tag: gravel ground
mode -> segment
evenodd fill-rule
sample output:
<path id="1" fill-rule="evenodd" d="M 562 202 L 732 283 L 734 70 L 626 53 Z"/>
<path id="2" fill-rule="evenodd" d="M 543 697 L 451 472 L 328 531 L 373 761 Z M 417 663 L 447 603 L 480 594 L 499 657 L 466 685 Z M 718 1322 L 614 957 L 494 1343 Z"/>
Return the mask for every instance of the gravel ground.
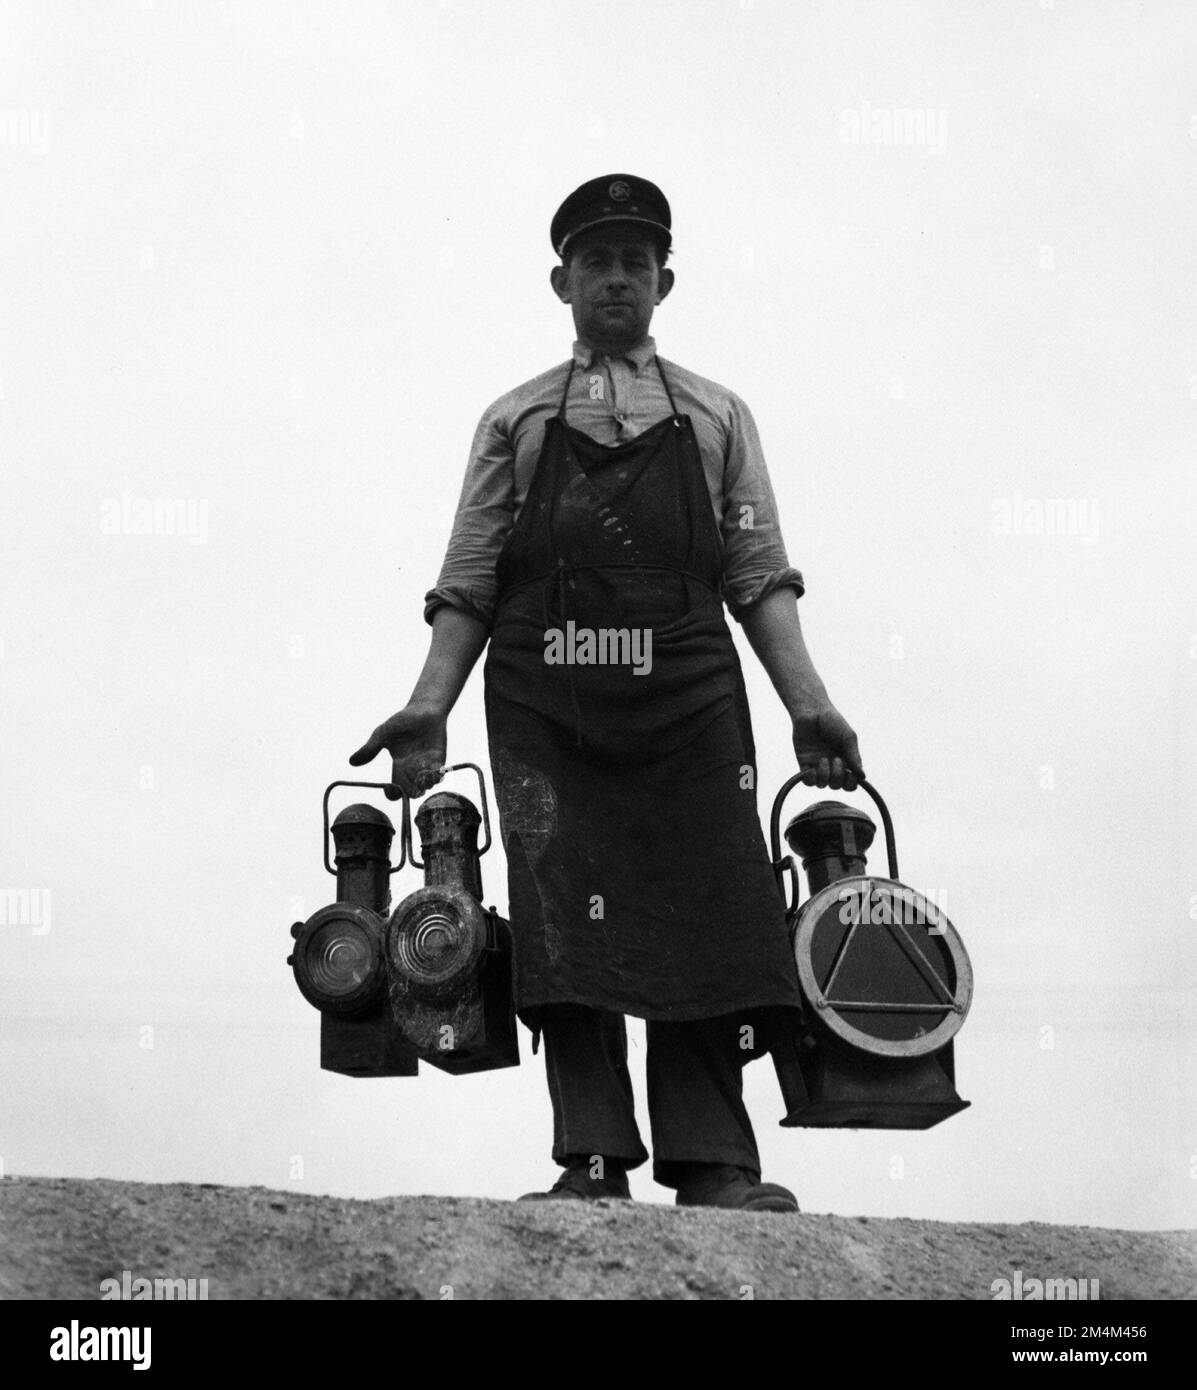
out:
<path id="1" fill-rule="evenodd" d="M 488 1200 L 414 1196 L 365 1201 L 204 1184 L 155 1185 L 115 1181 L 9 1177 L 0 1182 L 0 1297 L 7 1299 L 98 1299 L 106 1277 L 207 1279 L 209 1299 L 743 1299 L 992 1299 L 995 1278 L 1097 1278 L 1101 1300 L 1197 1298 L 1197 1232 L 1141 1232 L 1034 1224 L 1008 1225 L 706 1211 L 614 1202 L 526 1204 Z"/>

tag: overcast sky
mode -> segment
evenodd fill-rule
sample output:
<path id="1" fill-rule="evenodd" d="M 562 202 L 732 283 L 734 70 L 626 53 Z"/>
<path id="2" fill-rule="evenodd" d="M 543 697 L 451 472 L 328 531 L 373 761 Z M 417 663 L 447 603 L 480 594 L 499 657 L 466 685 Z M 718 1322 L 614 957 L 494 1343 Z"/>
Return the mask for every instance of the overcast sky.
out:
<path id="1" fill-rule="evenodd" d="M 626 171 L 657 181 L 674 208 L 676 288 L 652 324 L 662 354 L 740 393 L 760 426 L 792 561 L 806 573 L 800 612 L 814 658 L 895 818 L 903 879 L 943 902 L 972 955 L 976 1001 L 957 1043 L 957 1084 L 973 1108 L 926 1133 L 779 1130 L 780 1096 L 767 1062 L 746 1073 L 767 1178 L 788 1183 L 808 1212 L 1154 1227 L 1193 1226 L 1197 1192 L 1197 799 L 1195 566 L 1197 9 L 1093 0 L 787 4 L 780 0 L 349 3 L 10 3 L 0 19 L 0 333 L 2 797 L 0 808 L 0 1158 L 7 1173 L 222 1182 L 358 1196 L 431 1192 L 508 1198 L 554 1178 L 542 1057 L 484 1076 L 355 1081 L 318 1070 L 319 1019 L 293 986 L 288 925 L 334 897 L 320 859 L 320 795 L 372 728 L 406 700 L 428 645 L 421 598 L 436 578 L 477 417 L 503 391 L 567 358 L 573 323 L 549 289 L 551 213 L 586 178 Z M 784 711 L 738 630 L 755 718 L 763 811 L 794 763 Z M 450 722 L 450 759 L 486 762 L 479 670 Z M 182 503 L 183 534 L 141 533 L 137 517 L 155 503 Z M 500 846 L 482 860 L 488 901 L 507 902 Z M 633 1067 L 644 1130 L 643 1026 L 632 1026 Z M 635 1196 L 670 1201 L 644 1167 L 632 1176 Z"/>

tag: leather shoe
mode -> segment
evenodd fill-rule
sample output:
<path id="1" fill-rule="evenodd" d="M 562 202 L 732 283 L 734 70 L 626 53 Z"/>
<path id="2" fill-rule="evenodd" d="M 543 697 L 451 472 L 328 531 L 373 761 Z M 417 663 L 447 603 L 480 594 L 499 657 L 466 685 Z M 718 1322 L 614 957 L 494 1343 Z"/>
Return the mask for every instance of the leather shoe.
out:
<path id="1" fill-rule="evenodd" d="M 626 1170 L 617 1160 L 604 1159 L 604 1176 L 596 1179 L 590 1176 L 592 1158 L 570 1159 L 564 1171 L 549 1191 L 523 1194 L 518 1200 L 594 1200 L 609 1199 L 632 1200 Z"/>
<path id="2" fill-rule="evenodd" d="M 730 1165 L 704 1164 L 690 1164 L 677 1189 L 676 1204 L 680 1206 L 714 1207 L 749 1211 L 798 1212 L 799 1206 L 793 1193 L 780 1185 L 761 1182 L 759 1176 L 750 1170 Z"/>

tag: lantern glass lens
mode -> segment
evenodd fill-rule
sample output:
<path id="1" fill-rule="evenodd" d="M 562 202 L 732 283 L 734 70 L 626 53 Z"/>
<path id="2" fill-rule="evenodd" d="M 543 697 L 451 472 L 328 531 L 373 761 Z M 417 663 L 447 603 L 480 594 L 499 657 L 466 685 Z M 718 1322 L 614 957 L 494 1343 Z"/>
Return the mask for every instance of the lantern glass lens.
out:
<path id="1" fill-rule="evenodd" d="M 854 880 L 853 891 L 844 891 L 840 912 L 825 914 L 812 941 L 812 963 L 816 979 L 831 1008 L 837 1008 L 855 1029 L 885 1041 L 906 1041 L 925 1036 L 939 1026 L 954 998 L 956 979 L 953 959 L 940 932 L 942 919 L 934 905 L 912 890 L 900 895 L 881 882 L 865 880 L 863 890 Z"/>
<path id="2" fill-rule="evenodd" d="M 477 968 L 485 936 L 482 912 L 467 894 L 450 889 L 444 890 L 425 889 L 409 898 L 396 910 L 388 931 L 388 949 L 391 961 L 399 976 L 413 986 L 432 991 L 451 990 L 470 977 Z"/>
<path id="3" fill-rule="evenodd" d="M 335 998 L 340 998 L 354 991 L 368 975 L 371 967 L 372 951 L 364 933 L 354 923 L 330 922 L 317 929 L 308 945 L 308 967 L 313 984 L 320 990 Z"/>
<path id="4" fill-rule="evenodd" d="M 350 1019 L 366 1013 L 377 1006 L 384 990 L 385 972 L 382 956 L 383 921 L 375 912 L 352 903 L 339 902 L 317 910 L 295 933 L 297 945 L 291 959 L 297 986 L 311 1004 L 322 1011 Z"/>

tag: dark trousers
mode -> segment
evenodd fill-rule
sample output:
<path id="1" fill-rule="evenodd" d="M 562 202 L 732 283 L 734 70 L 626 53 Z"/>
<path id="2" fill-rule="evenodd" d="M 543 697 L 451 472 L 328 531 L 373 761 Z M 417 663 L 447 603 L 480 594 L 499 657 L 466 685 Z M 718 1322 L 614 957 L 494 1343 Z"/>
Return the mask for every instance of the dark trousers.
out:
<path id="1" fill-rule="evenodd" d="M 742 1066 L 745 1059 L 739 1045 L 741 1020 L 728 1016 L 686 1023 L 648 1021 L 646 1073 L 655 1180 L 668 1188 L 678 1186 L 678 1163 L 728 1163 L 760 1173 L 759 1157 L 751 1123 L 742 1099 Z M 547 1076 L 554 1114 L 553 1158 L 563 1166 L 571 1157 L 603 1156 L 636 1168 L 649 1158 L 635 1121 L 624 1016 L 573 1004 L 546 1006 L 541 1012 Z"/>

